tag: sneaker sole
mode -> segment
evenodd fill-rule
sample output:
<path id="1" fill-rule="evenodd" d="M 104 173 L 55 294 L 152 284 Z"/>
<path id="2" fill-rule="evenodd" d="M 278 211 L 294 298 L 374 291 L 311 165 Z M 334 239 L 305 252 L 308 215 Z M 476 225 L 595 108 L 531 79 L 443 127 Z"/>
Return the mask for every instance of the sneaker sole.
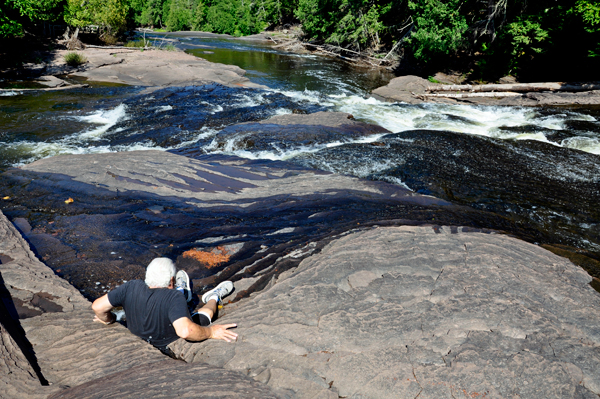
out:
<path id="1" fill-rule="evenodd" d="M 192 300 L 192 293 L 190 289 L 190 282 L 189 275 L 184 271 L 178 271 L 176 275 L 176 279 L 177 279 L 177 275 L 182 275 L 184 276 L 186 281 L 186 285 L 188 288 L 189 289 L 184 289 L 184 294 L 186 294 L 186 301 L 189 302 Z"/>
<path id="2" fill-rule="evenodd" d="M 210 296 L 213 292 L 219 288 L 223 287 L 227 287 L 229 292 L 225 296 L 229 295 L 232 292 L 233 288 L 233 283 L 230 281 L 226 281 L 222 282 L 213 289 L 205 293 L 202 297 L 202 301 L 206 304 L 206 298 Z"/>

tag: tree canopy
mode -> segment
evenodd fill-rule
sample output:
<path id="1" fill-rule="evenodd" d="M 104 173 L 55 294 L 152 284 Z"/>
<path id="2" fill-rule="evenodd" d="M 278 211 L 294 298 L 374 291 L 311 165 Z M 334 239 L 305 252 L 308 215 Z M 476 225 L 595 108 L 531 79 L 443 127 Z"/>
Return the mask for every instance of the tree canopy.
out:
<path id="1" fill-rule="evenodd" d="M 584 79 L 600 66 L 600 0 L 562 0 L 549 2 L 545 0 L 0 0 L 0 37 L 19 36 L 27 26 L 46 21 L 63 21 L 72 26 L 97 25 L 116 37 L 130 27 L 145 26 L 172 30 L 199 30 L 238 36 L 256 33 L 266 28 L 292 23 L 301 24 L 305 40 L 383 58 L 392 50 L 416 64 L 424 71 L 460 62 L 463 68 L 484 79 L 509 74 L 525 77 L 537 71 L 554 72 L 554 78 L 574 75 L 579 69 Z"/>

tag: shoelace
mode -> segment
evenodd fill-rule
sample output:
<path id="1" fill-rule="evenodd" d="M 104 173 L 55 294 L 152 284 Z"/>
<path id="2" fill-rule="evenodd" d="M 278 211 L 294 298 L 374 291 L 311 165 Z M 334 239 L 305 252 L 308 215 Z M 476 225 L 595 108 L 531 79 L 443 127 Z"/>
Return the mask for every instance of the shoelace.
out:
<path id="1" fill-rule="evenodd" d="M 220 301 L 222 298 L 223 293 L 221 288 L 217 289 L 216 289 L 214 293 L 218 295 Z"/>

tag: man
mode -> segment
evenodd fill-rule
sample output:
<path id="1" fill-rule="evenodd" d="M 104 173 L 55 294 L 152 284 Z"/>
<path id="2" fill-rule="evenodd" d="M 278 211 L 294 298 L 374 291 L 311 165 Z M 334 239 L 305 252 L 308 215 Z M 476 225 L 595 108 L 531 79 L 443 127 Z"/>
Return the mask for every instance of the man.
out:
<path id="1" fill-rule="evenodd" d="M 188 309 L 185 296 L 177 290 L 175 285 L 176 267 L 169 258 L 156 258 L 147 266 L 145 281 L 137 280 L 130 281 L 120 286 L 94 301 L 92 307 L 95 313 L 94 321 L 109 325 L 115 321 L 115 315 L 110 311 L 115 307 L 122 306 L 126 314 L 128 329 L 134 334 L 145 340 L 167 354 L 172 356 L 172 352 L 167 346 L 180 338 L 190 341 L 201 341 L 207 339 L 220 339 L 230 342 L 237 339 L 237 334 L 228 330 L 237 326 L 236 324 L 216 325 L 211 325 L 212 318 L 216 312 L 219 301 L 231 292 L 233 285 L 229 280 L 220 284 L 214 289 L 204 294 L 201 300 L 206 304 L 193 317 L 198 320 L 200 324 L 193 323 Z M 177 274 L 178 283 L 185 285 L 180 287 L 184 293 L 189 289 L 189 279 L 183 271 L 183 279 L 181 274 Z M 188 300 L 192 293 L 188 292 Z"/>

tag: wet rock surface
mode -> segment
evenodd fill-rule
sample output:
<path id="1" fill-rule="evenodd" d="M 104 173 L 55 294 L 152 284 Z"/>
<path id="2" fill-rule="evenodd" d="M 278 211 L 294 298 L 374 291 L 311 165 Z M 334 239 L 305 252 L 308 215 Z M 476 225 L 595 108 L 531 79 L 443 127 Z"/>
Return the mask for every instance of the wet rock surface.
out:
<path id="1" fill-rule="evenodd" d="M 352 115 L 346 113 L 330 112 L 318 112 L 307 115 L 283 115 L 253 123 L 243 123 L 227 127 L 219 132 L 214 139 L 214 145 L 217 149 L 242 150 L 253 152 L 264 151 L 272 151 L 279 154 L 296 150 L 306 147 L 314 147 L 320 145 L 325 145 L 332 142 L 347 142 L 371 135 L 389 133 L 389 131 L 379 126 L 353 120 Z"/>
<path id="2" fill-rule="evenodd" d="M 189 362 L 203 362 L 242 372 L 268 385 L 282 396 L 291 398 L 336 397 L 401 398 L 509 398 L 595 398 L 600 392 L 600 295 L 589 286 L 590 276 L 568 261 L 541 248 L 504 235 L 471 232 L 461 227 L 404 226 L 372 229 L 339 236 L 319 252 L 302 261 L 298 267 L 282 274 L 264 291 L 227 307 L 219 322 L 237 322 L 239 338 L 235 345 L 225 346 L 209 341 L 193 344 L 180 342 L 176 352 Z"/>
<path id="3" fill-rule="evenodd" d="M 295 159 L 301 164 L 340 173 L 348 172 L 347 164 L 350 159 L 356 169 L 368 170 L 374 164 L 385 161 L 388 165 L 372 171 L 366 178 L 388 181 L 399 180 L 418 193 L 434 196 L 497 216 L 497 221 L 491 220 L 488 227 L 505 229 L 531 242 L 563 245 L 572 251 L 596 260 L 600 259 L 600 252 L 596 249 L 600 242 L 600 229 L 596 222 L 600 219 L 596 203 L 600 195 L 599 186 L 600 164 L 598 155 L 576 151 L 537 141 L 508 141 L 449 132 L 415 130 L 385 136 L 373 143 L 355 143 L 327 149 Z M 586 268 L 592 275 L 600 278 L 600 269 L 591 262 Z M 504 218 L 514 223 L 508 228 L 496 224 Z"/>
<path id="4" fill-rule="evenodd" d="M 240 297 L 263 288 L 273 276 L 297 265 L 301 259 L 318 250 L 329 237 L 341 232 L 371 224 L 415 224 L 432 222 L 438 224 L 462 224 L 481 228 L 491 224 L 486 214 L 450 204 L 446 201 L 413 193 L 401 187 L 382 182 L 375 182 L 308 169 L 284 162 L 252 161 L 223 156 L 202 157 L 198 160 L 158 151 L 144 151 L 110 154 L 60 156 L 38 161 L 21 168 L 9 170 L 2 175 L 2 192 L 11 198 L 1 202 L 5 213 L 12 219 L 25 218 L 32 228 L 25 227 L 24 234 L 40 258 L 90 298 L 95 298 L 126 280 L 140 278 L 146 265 L 156 256 L 167 256 L 178 260 L 177 264 L 190 272 L 197 294 L 225 279 L 239 280 L 247 276 L 255 279 Z M 223 262 L 205 262 L 206 255 L 183 257 L 190 250 L 220 254 L 228 259 Z"/>
<path id="5" fill-rule="evenodd" d="M 55 274 L 35 257 L 24 240 L 4 215 L 0 212 L 0 252 L 2 256 L 0 290 L 0 352 L 2 356 L 0 363 L 0 397 L 9 399 L 16 398 L 75 397 L 82 398 L 123 396 L 123 392 L 129 392 L 128 397 L 147 397 L 164 396 L 167 386 L 171 396 L 179 396 L 200 390 L 207 396 L 220 398 L 235 397 L 275 397 L 268 388 L 237 373 L 203 365 L 184 365 L 179 361 L 167 358 L 156 349 L 129 333 L 127 329 L 119 324 L 105 326 L 94 322 L 90 303 L 77 290 Z M 31 309 L 36 313 L 23 315 L 23 308 Z M 160 386 L 152 385 L 149 380 L 156 384 L 160 379 Z"/>
<path id="6" fill-rule="evenodd" d="M 427 88 L 434 84 L 425 79 L 416 76 L 408 75 L 399 77 L 393 79 L 385 86 L 380 87 L 372 91 L 373 97 L 385 101 L 390 101 L 394 102 L 398 101 L 412 104 L 416 104 L 425 102 L 444 103 L 461 103 L 483 105 L 533 106 L 548 105 L 548 106 L 567 105 L 600 105 L 600 90 L 594 90 L 576 93 L 560 92 L 540 92 L 524 93 L 518 96 L 510 97 L 475 97 L 453 98 L 427 96 Z"/>

